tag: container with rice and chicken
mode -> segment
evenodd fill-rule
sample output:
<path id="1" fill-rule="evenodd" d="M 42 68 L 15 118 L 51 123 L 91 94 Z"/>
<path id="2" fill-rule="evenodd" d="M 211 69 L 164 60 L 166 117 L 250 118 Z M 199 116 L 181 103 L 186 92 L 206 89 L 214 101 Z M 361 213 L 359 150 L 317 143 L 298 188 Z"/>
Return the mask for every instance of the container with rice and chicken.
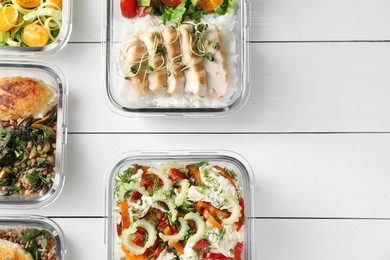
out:
<path id="1" fill-rule="evenodd" d="M 106 81 L 109 106 L 121 114 L 141 113 L 165 115 L 173 114 L 209 116 L 237 110 L 244 105 L 248 95 L 247 72 L 246 65 L 248 61 L 247 50 L 247 20 L 244 1 L 238 2 L 230 0 L 123 0 L 119 3 L 109 1 L 107 10 L 109 15 L 107 19 Z"/>

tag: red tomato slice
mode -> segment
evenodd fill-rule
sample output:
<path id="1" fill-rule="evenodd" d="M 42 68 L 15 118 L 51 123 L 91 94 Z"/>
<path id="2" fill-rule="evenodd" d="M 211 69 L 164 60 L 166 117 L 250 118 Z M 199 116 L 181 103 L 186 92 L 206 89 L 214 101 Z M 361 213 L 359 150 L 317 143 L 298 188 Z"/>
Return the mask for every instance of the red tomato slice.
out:
<path id="1" fill-rule="evenodd" d="M 137 245 L 141 247 L 145 246 L 144 245 L 143 241 L 138 237 L 136 236 L 133 240 L 132 242 Z"/>
<path id="2" fill-rule="evenodd" d="M 123 17 L 128 18 L 132 18 L 136 16 L 137 2 L 136 0 L 120 0 L 120 4 L 122 15 Z"/>
<path id="3" fill-rule="evenodd" d="M 181 5 L 179 4 L 183 1 L 179 0 L 161 0 L 164 4 L 170 7 L 175 7 L 179 5 Z"/>
<path id="4" fill-rule="evenodd" d="M 243 243 L 238 242 L 235 249 L 234 259 L 236 260 L 240 260 L 242 259 L 242 255 L 244 246 Z"/>
<path id="5" fill-rule="evenodd" d="M 168 225 L 168 219 L 166 218 L 157 226 L 157 230 L 161 230 L 165 229 Z"/>
<path id="6" fill-rule="evenodd" d="M 131 199 L 132 200 L 138 200 L 141 196 L 142 194 L 137 191 L 136 192 L 132 194 Z"/>
<path id="7" fill-rule="evenodd" d="M 122 230 L 122 225 L 120 224 L 116 224 L 116 228 L 118 236 L 121 236 Z"/>
<path id="8" fill-rule="evenodd" d="M 202 239 L 198 241 L 192 248 L 196 250 L 203 249 L 208 247 L 211 246 L 211 242 L 210 244 L 206 239 Z"/>
<path id="9" fill-rule="evenodd" d="M 224 255 L 220 253 L 216 253 L 207 252 L 203 253 L 203 259 L 220 259 L 229 260 L 233 260 L 233 258 L 229 257 L 227 257 Z"/>
<path id="10" fill-rule="evenodd" d="M 176 181 L 180 179 L 186 179 L 187 177 L 184 173 L 177 169 L 173 168 L 170 169 L 171 175 L 169 177 L 172 181 Z"/>

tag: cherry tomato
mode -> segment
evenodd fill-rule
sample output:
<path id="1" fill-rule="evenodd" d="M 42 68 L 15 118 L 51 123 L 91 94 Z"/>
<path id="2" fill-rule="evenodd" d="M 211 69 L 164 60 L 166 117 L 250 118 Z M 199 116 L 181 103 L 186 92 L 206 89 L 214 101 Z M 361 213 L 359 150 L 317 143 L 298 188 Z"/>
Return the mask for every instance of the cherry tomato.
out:
<path id="1" fill-rule="evenodd" d="M 192 248 L 195 250 L 203 249 L 208 247 L 211 246 L 211 243 L 209 242 L 205 239 L 202 239 L 198 241 Z"/>
<path id="2" fill-rule="evenodd" d="M 41 3 L 41 1 L 39 0 L 16 0 L 17 4 L 24 8 L 34 8 L 40 5 Z"/>
<path id="3" fill-rule="evenodd" d="M 201 0 L 198 2 L 198 6 L 204 10 L 207 11 L 212 11 L 217 7 L 221 5 L 224 1 L 225 0 Z"/>
<path id="4" fill-rule="evenodd" d="M 207 252 L 203 253 L 203 259 L 220 259 L 229 260 L 233 260 L 233 258 L 229 257 L 227 257 L 224 255 L 220 253 L 216 253 Z"/>
<path id="5" fill-rule="evenodd" d="M 48 0 L 45 2 L 50 3 L 54 4 L 52 5 L 48 5 L 45 7 L 57 10 L 60 9 L 58 10 L 62 10 L 62 0 Z"/>
<path id="6" fill-rule="evenodd" d="M 23 42 L 29 46 L 36 47 L 41 47 L 46 45 L 49 39 L 49 34 L 47 30 L 43 26 L 36 24 L 30 24 L 26 26 L 25 26 L 22 33 L 22 38 Z"/>
<path id="7" fill-rule="evenodd" d="M 243 243 L 239 242 L 238 242 L 235 248 L 234 259 L 236 260 L 240 260 L 242 259 L 242 255 L 244 246 Z"/>
<path id="8" fill-rule="evenodd" d="M 128 18 L 133 18 L 136 16 L 137 2 L 136 0 L 121 0 L 120 3 L 121 10 L 122 14 L 123 17 Z"/>
<path id="9" fill-rule="evenodd" d="M 8 31 L 13 28 L 13 26 L 17 23 L 18 19 L 18 12 L 13 6 L 9 6 L 9 5 L 2 9 L 0 9 L 0 32 L 4 32 Z"/>
<path id="10" fill-rule="evenodd" d="M 139 17 L 145 17 L 145 16 L 150 14 L 149 9 L 149 7 L 143 6 L 139 6 L 141 7 L 137 7 L 136 11 L 136 15 Z"/>
<path id="11" fill-rule="evenodd" d="M 179 0 L 161 0 L 164 4 L 170 7 L 176 7 L 183 1 Z"/>

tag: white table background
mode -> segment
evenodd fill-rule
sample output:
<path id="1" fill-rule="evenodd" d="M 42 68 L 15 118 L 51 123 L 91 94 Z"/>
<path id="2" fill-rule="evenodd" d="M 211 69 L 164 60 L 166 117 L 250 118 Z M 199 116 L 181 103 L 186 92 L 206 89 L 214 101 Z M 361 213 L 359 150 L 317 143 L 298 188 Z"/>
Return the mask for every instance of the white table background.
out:
<path id="1" fill-rule="evenodd" d="M 102 99 L 101 62 L 101 2 L 93 0 L 74 0 L 74 30 L 69 44 L 58 54 L 45 58 L 59 66 L 67 77 L 70 91 L 68 153 L 65 188 L 59 199 L 47 208 L 22 212 L 50 216 L 61 225 L 65 233 L 68 252 L 67 260 L 103 260 L 102 249 L 104 245 L 104 194 L 106 165 L 115 155 L 131 150 L 212 149 L 226 149 L 238 152 L 249 160 L 254 170 L 256 182 L 255 206 L 256 260 L 390 260 L 390 22 L 390 0 L 252 0 L 251 57 L 251 96 L 245 108 L 231 117 L 220 119 L 130 119 L 117 116 L 106 107 Z M 11 214 L 20 212 L 4 211 Z"/>

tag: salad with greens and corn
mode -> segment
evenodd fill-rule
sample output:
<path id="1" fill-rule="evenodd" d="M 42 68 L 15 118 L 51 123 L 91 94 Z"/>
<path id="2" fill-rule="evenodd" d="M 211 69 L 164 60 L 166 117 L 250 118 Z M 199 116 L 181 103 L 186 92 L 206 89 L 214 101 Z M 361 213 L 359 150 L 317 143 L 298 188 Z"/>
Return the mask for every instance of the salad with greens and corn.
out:
<path id="1" fill-rule="evenodd" d="M 243 234 L 245 218 L 244 211 L 244 202 L 240 182 L 235 172 L 226 168 L 206 162 L 187 164 L 172 162 L 166 162 L 150 166 L 146 165 L 133 165 L 119 174 L 115 180 L 115 199 L 116 229 L 118 245 L 122 252 L 121 260 L 134 259 L 243 259 Z"/>

